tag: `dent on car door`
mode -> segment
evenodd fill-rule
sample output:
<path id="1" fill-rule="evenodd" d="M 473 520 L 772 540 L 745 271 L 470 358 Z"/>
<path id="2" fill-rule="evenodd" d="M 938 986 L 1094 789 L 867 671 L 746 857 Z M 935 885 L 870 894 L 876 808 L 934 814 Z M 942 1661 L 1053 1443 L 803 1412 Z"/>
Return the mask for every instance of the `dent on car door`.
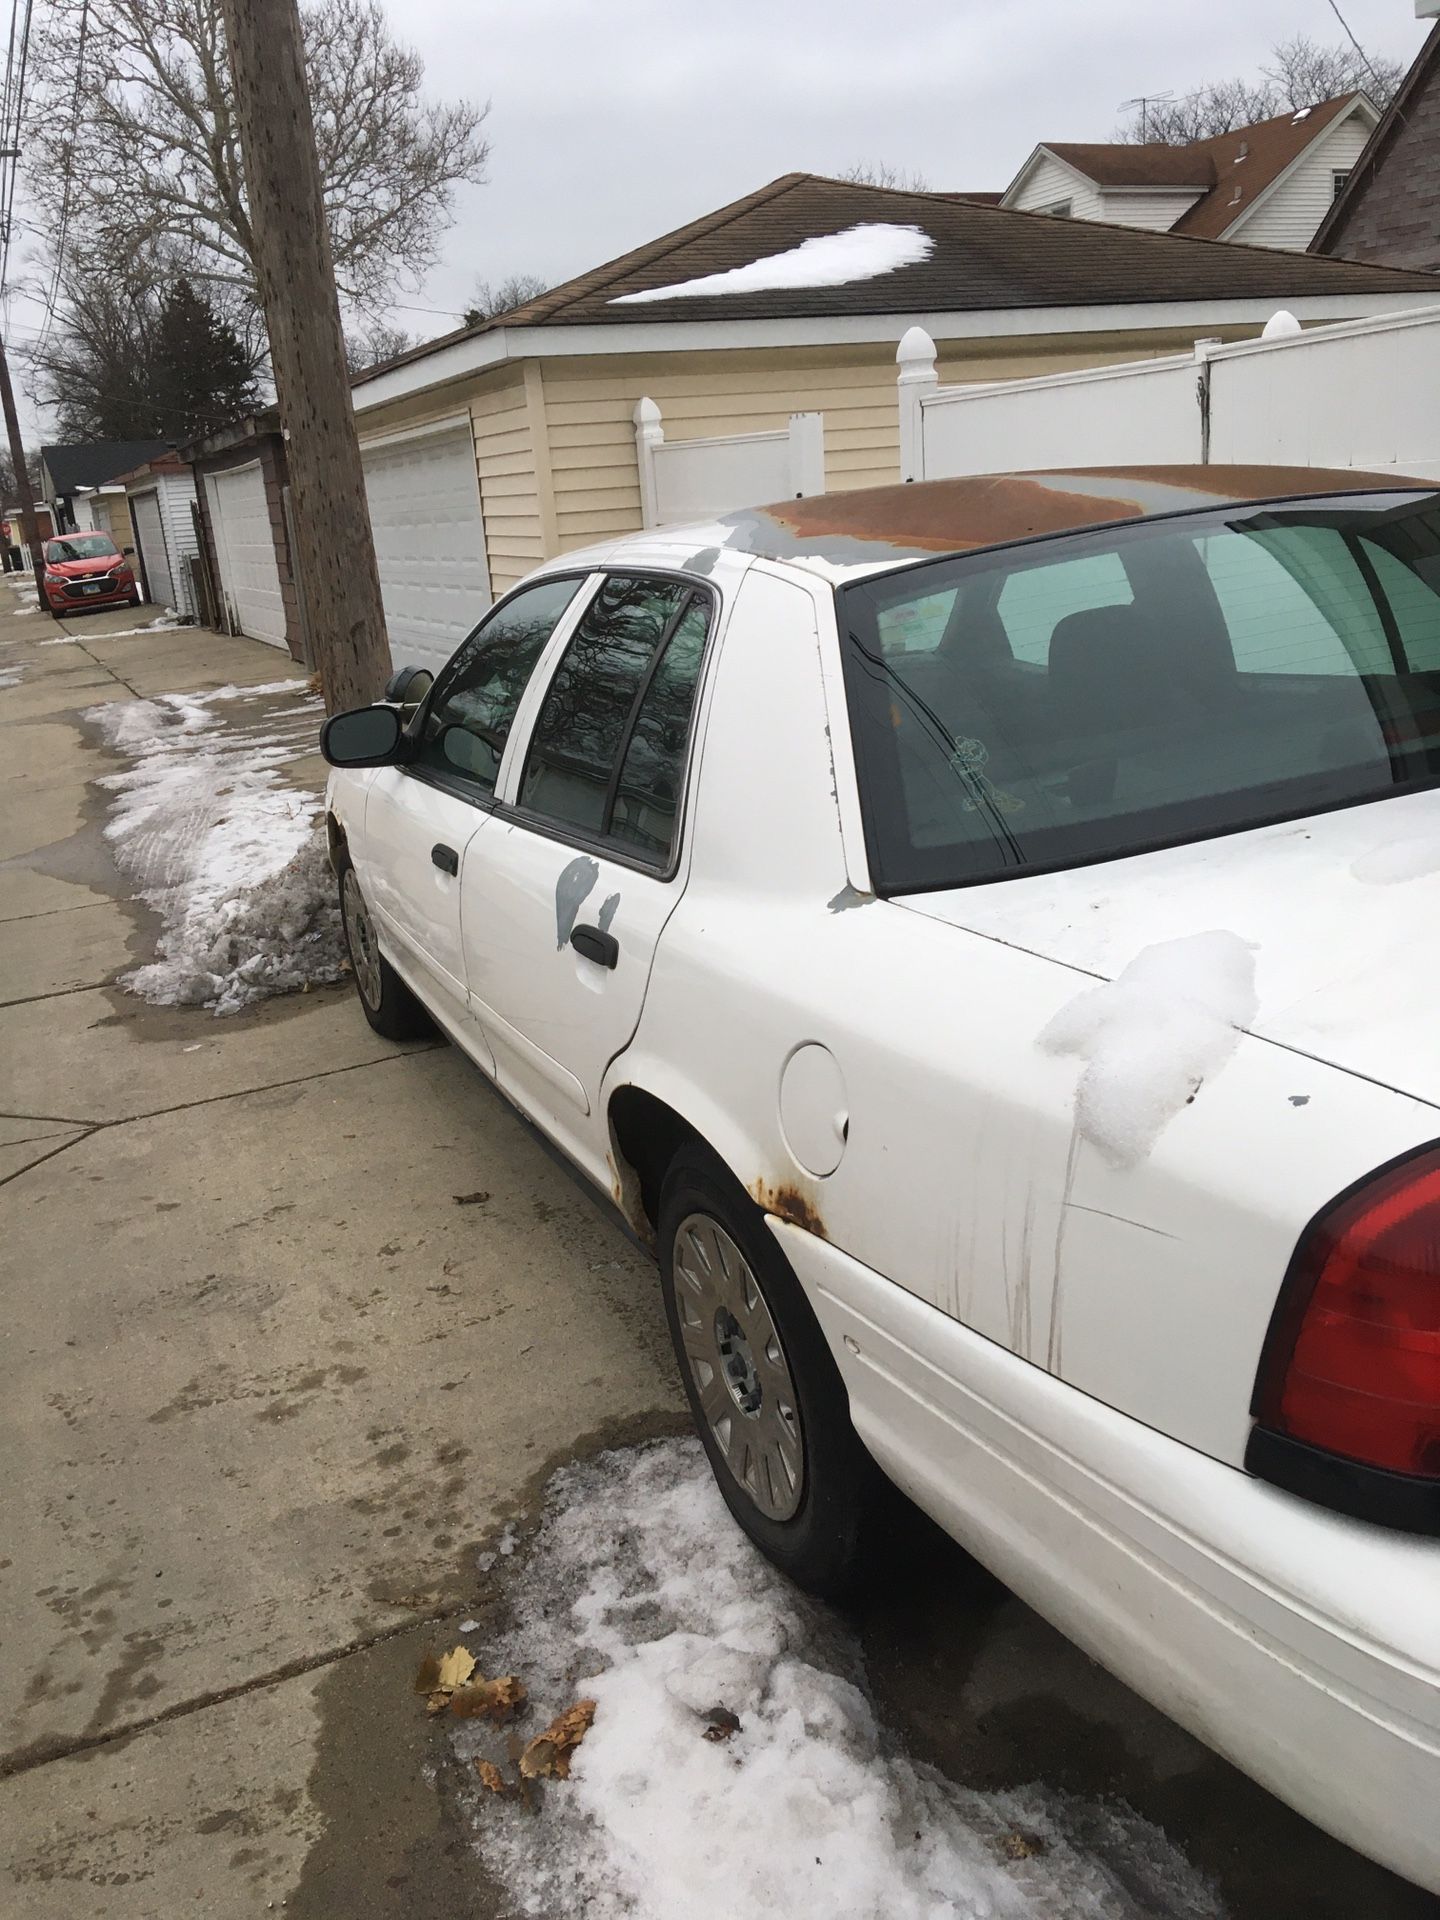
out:
<path id="1" fill-rule="evenodd" d="M 463 892 L 464 929 L 475 1009 L 495 1052 L 500 1073 L 578 1151 L 576 1128 L 595 1105 L 604 1068 L 636 1030 L 657 941 L 681 891 L 680 826 L 695 702 L 716 602 L 710 589 L 680 578 L 609 576 L 587 607 L 553 672 L 513 775 L 507 771 L 511 805 L 467 856 Z"/>
<path id="2" fill-rule="evenodd" d="M 545 580 L 510 597 L 477 628 L 442 671 L 420 718 L 411 756 L 403 765 L 380 769 L 372 779 L 366 807 L 363 883 L 405 970 L 422 972 L 432 988 L 463 1013 L 468 1012 L 467 969 L 462 944 L 460 878 L 466 847 L 487 822 L 506 740 L 526 685 L 546 645 L 578 592 L 579 577 Z"/>

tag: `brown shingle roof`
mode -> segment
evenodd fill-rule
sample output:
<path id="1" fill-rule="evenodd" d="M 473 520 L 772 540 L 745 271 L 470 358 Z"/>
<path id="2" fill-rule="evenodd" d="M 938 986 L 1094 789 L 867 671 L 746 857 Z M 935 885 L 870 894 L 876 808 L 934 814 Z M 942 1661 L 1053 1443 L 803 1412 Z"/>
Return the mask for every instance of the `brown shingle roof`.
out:
<path id="1" fill-rule="evenodd" d="M 1336 247 L 1356 206 L 1398 133 L 1406 127 L 1407 113 L 1417 92 L 1440 67 L 1440 21 L 1436 22 L 1350 173 L 1346 183 L 1326 213 L 1310 243 L 1311 252 L 1330 254 Z"/>
<path id="2" fill-rule="evenodd" d="M 1207 191 L 1215 182 L 1214 163 L 1201 147 L 1153 144 L 1045 142 L 1044 150 L 1067 163 L 1102 188 L 1144 187 L 1192 187 Z"/>
<path id="3" fill-rule="evenodd" d="M 913 315 L 1190 300 L 1209 301 L 1434 291 L 1431 276 L 1315 258 L 1301 253 L 1201 241 L 1171 234 L 1010 210 L 951 194 L 916 193 L 793 174 L 476 327 L 458 330 L 386 363 L 403 365 L 476 333 L 525 327 L 656 323 L 858 315 Z M 720 293 L 615 305 L 620 294 L 670 286 L 751 263 L 855 226 L 878 223 L 920 227 L 934 243 L 927 259 L 865 280 L 836 285 Z M 356 385 L 386 370 L 369 368 Z"/>
<path id="4" fill-rule="evenodd" d="M 1353 91 L 1310 108 L 1297 117 L 1294 110 L 1184 146 L 1120 143 L 1044 143 L 1044 148 L 1102 188 L 1193 187 L 1204 195 L 1178 219 L 1171 231 L 1203 238 L 1219 238 L 1321 133 L 1362 97 Z"/>

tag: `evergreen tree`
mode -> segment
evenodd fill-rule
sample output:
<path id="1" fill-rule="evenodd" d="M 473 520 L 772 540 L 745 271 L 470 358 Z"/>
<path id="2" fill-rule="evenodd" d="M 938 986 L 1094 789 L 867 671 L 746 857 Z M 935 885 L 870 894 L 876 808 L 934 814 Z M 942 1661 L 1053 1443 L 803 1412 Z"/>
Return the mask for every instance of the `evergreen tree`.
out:
<path id="1" fill-rule="evenodd" d="M 183 277 L 162 294 L 154 331 L 150 380 L 152 402 L 158 412 L 179 424 L 186 438 L 200 437 L 253 409 L 258 399 L 258 388 L 252 361 L 234 329 Z"/>

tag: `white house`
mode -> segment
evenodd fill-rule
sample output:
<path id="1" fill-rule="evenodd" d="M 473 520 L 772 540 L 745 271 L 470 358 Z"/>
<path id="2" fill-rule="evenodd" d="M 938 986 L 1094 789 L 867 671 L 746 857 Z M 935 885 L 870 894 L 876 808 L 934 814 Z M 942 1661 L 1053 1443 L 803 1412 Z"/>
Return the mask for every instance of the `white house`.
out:
<path id="1" fill-rule="evenodd" d="M 1308 247 L 1378 123 L 1379 112 L 1365 94 L 1357 92 L 1187 145 L 1045 142 L 1036 147 L 1001 197 L 1002 207 L 1297 251 Z"/>

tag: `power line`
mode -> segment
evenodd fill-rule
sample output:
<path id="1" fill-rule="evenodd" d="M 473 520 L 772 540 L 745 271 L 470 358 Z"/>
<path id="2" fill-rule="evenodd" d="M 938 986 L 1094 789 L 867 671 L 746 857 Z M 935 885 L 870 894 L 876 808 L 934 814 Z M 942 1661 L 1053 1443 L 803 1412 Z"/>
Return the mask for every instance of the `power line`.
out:
<path id="1" fill-rule="evenodd" d="M 1328 0 L 1331 9 L 1359 59 L 1375 84 L 1378 93 L 1384 90 L 1383 84 L 1374 66 L 1343 15 L 1337 0 Z"/>
<path id="2" fill-rule="evenodd" d="M 25 0 L 25 6 L 13 100 L 13 135 L 6 143 L 16 149 L 16 156 L 9 160 L 9 172 L 3 217 L 3 241 L 0 245 L 0 288 L 8 288 L 9 281 L 8 270 L 11 242 L 14 202 L 19 172 L 18 151 L 25 104 L 25 89 L 33 0 Z"/>

